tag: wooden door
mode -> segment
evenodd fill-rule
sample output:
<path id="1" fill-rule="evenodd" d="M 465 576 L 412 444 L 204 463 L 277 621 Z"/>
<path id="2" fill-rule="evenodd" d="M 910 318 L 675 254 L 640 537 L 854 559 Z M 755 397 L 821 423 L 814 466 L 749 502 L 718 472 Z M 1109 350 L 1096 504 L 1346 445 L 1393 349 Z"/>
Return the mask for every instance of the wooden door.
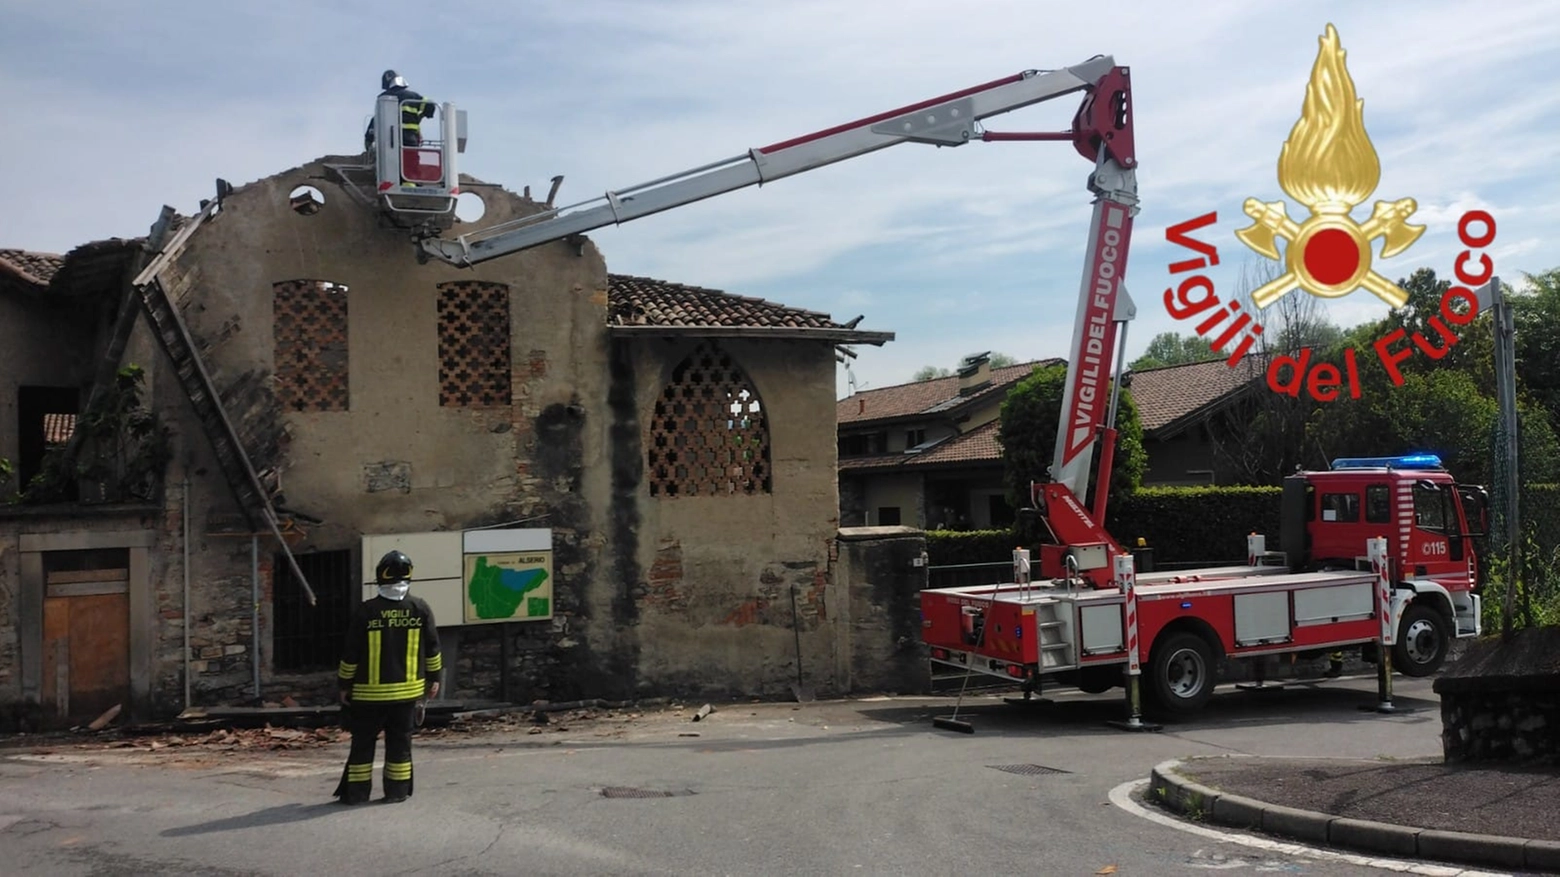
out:
<path id="1" fill-rule="evenodd" d="M 49 572 L 45 592 L 42 695 L 45 714 L 63 725 L 90 721 L 114 705 L 127 703 L 129 692 L 129 620 L 128 573 L 126 569 Z"/>

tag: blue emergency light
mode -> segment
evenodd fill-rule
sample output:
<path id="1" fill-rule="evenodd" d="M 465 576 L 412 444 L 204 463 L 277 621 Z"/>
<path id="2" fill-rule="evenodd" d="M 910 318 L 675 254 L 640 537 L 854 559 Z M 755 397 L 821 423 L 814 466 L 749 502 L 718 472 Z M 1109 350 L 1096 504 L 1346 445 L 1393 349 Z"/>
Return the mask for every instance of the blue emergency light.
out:
<path id="1" fill-rule="evenodd" d="M 1381 468 L 1411 470 L 1427 470 L 1444 468 L 1438 455 L 1431 454 L 1412 454 L 1392 457 L 1339 458 L 1332 461 L 1331 468 L 1335 470 L 1342 469 Z"/>

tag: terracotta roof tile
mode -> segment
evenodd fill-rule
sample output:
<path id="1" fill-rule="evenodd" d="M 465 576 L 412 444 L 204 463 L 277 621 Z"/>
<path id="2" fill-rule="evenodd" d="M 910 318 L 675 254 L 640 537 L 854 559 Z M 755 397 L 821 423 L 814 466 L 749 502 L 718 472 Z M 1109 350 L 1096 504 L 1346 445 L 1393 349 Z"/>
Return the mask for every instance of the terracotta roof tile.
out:
<path id="1" fill-rule="evenodd" d="M 850 328 L 834 322 L 828 314 L 790 307 L 758 298 L 735 295 L 717 290 L 628 275 L 609 274 L 608 326 L 704 327 L 708 326 L 827 329 L 845 329 Z"/>
<path id="2" fill-rule="evenodd" d="M 1250 386 L 1252 382 L 1264 378 L 1266 362 L 1259 355 L 1248 356 L 1237 366 L 1231 367 L 1222 359 L 1190 364 L 1163 367 L 1133 372 L 1130 391 L 1145 432 L 1166 428 Z"/>
<path id="3" fill-rule="evenodd" d="M 991 369 L 991 384 L 986 390 L 968 397 L 959 397 L 959 377 L 954 376 L 860 391 L 837 402 L 837 420 L 838 424 L 863 423 L 882 419 L 943 412 L 976 399 L 984 399 L 997 392 L 1006 393 L 1012 385 L 1031 374 L 1036 367 L 1063 363 L 1062 359 L 1046 359 Z"/>
<path id="4" fill-rule="evenodd" d="M 912 459 L 923 465 L 963 462 L 999 461 L 1002 457 L 1001 446 L 998 440 L 1000 420 L 996 419 L 919 455 L 911 455 Z"/>
<path id="5" fill-rule="evenodd" d="M 39 286 L 47 286 L 66 260 L 63 255 L 27 251 L 16 249 L 0 249 L 0 267 L 8 268 L 24 280 Z"/>

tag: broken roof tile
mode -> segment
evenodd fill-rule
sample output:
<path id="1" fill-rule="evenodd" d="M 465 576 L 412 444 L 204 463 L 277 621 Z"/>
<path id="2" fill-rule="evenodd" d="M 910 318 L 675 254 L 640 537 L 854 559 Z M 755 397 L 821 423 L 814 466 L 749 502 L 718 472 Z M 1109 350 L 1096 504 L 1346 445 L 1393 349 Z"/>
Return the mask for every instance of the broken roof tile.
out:
<path id="1" fill-rule="evenodd" d="M 28 251 L 17 249 L 0 248 L 0 268 L 8 268 L 22 279 L 40 287 L 47 286 L 63 264 L 66 258 L 62 255 Z"/>

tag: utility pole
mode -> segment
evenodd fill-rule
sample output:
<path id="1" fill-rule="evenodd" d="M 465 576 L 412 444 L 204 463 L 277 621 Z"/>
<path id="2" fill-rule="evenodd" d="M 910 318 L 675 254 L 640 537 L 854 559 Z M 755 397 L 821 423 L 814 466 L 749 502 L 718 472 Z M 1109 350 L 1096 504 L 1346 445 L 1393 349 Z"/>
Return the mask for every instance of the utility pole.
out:
<path id="1" fill-rule="evenodd" d="M 1497 489 L 1501 500 L 1496 506 L 1503 519 L 1501 529 L 1505 539 L 1508 556 L 1508 583 L 1503 595 L 1502 634 L 1508 638 L 1512 631 L 1515 597 L 1520 578 L 1521 544 L 1518 451 L 1518 423 L 1515 394 L 1514 317 L 1502 290 L 1499 277 L 1494 276 L 1474 293 L 1481 311 L 1491 310 L 1494 335 L 1494 363 L 1498 408 L 1494 471 L 1501 476 Z"/>

